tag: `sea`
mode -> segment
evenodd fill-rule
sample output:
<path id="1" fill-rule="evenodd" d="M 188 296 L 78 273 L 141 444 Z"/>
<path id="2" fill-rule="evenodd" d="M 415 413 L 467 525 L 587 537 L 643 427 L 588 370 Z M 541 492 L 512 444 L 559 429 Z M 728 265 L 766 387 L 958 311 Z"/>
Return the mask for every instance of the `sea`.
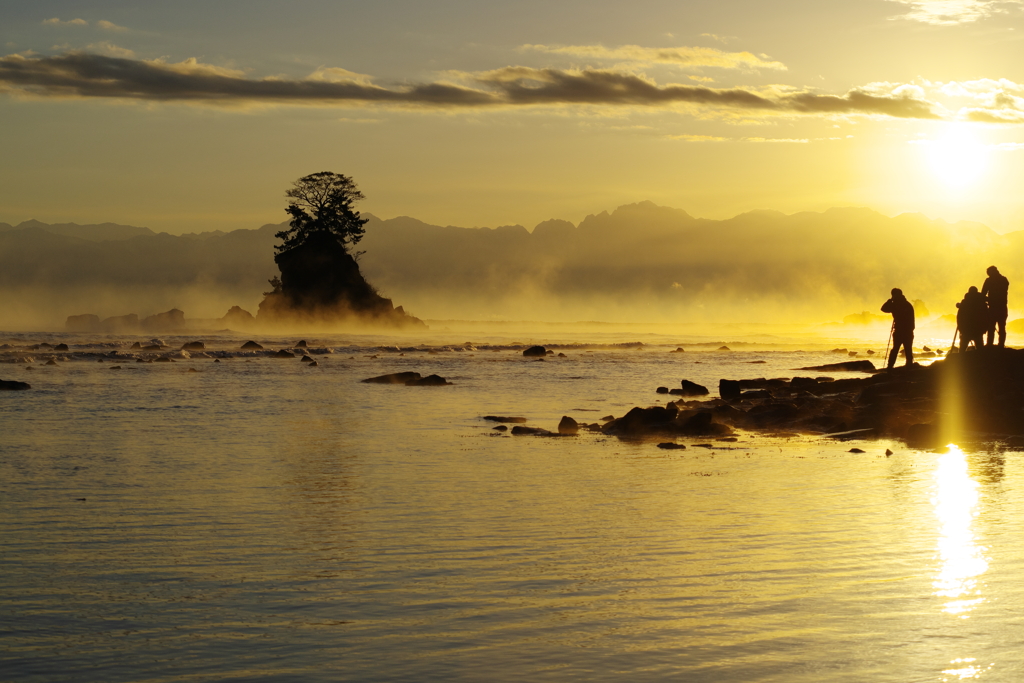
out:
<path id="1" fill-rule="evenodd" d="M 451 322 L 417 333 L 91 335 L 0 331 L 0 379 L 29 382 L 30 391 L 0 391 L 0 679 L 7 682 L 354 681 L 625 681 L 750 682 L 1023 680 L 1024 661 L 1024 454 L 985 439 L 924 452 L 891 440 L 849 440 L 823 434 L 737 432 L 732 439 L 678 438 L 685 449 L 658 448 L 664 439 L 629 441 L 585 429 L 569 437 L 514 435 L 486 416 L 526 418 L 525 425 L 555 431 L 563 415 L 588 425 L 672 398 L 655 391 L 690 379 L 717 394 L 718 379 L 824 375 L 798 368 L 883 355 L 887 328 L 872 337 L 844 337 L 841 330 L 773 332 L 738 327 L 703 333 L 622 325 L 492 327 Z M 369 377 L 409 371 L 446 378 L 445 387 L 363 383 Z M 522 355 L 533 344 L 552 352 L 540 359 Z M 251 339 L 264 349 L 242 350 Z M 203 350 L 180 350 L 202 340 Z"/>

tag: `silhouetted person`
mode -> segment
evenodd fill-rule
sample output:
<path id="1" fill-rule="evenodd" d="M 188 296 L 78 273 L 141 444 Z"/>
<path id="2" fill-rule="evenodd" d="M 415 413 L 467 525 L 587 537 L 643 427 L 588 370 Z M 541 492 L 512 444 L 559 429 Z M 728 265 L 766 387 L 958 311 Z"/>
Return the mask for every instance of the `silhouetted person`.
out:
<path id="1" fill-rule="evenodd" d="M 1006 324 L 1008 313 L 1008 292 L 1009 282 L 1007 278 L 1001 274 L 995 266 L 990 266 L 987 270 L 988 277 L 984 282 L 981 294 L 986 297 L 990 315 L 990 320 L 987 335 L 987 345 L 992 347 L 996 329 L 998 325 L 998 347 L 1004 347 L 1006 336 Z"/>
<path id="2" fill-rule="evenodd" d="M 912 349 L 915 326 L 915 312 L 913 306 L 905 297 L 901 289 L 894 287 L 891 291 L 891 298 L 882 305 L 881 310 L 887 313 L 891 313 L 893 317 L 893 348 L 889 356 L 887 367 L 891 370 L 894 366 L 901 346 L 905 349 L 906 365 L 910 367 L 913 363 L 913 353 Z"/>
<path id="3" fill-rule="evenodd" d="M 965 352 L 970 343 L 974 343 L 976 349 L 980 349 L 983 344 L 983 337 L 989 326 L 989 312 L 986 301 L 985 296 L 978 291 L 977 287 L 971 286 L 961 302 L 957 304 L 958 309 L 957 322 L 960 333 L 960 352 Z"/>

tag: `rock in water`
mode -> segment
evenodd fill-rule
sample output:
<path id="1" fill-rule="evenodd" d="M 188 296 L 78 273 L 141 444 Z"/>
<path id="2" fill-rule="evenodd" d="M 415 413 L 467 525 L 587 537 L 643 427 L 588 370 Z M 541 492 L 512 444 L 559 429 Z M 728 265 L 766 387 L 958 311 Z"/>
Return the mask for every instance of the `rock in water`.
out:
<path id="1" fill-rule="evenodd" d="M 682 395 L 690 396 L 695 395 L 705 395 L 709 394 L 709 390 L 704 386 L 685 379 L 681 381 Z"/>
<path id="2" fill-rule="evenodd" d="M 290 352 L 286 350 L 282 349 L 277 352 L 273 357 L 276 358 L 295 358 L 296 356 Z"/>
<path id="3" fill-rule="evenodd" d="M 413 379 L 406 382 L 406 386 L 444 386 L 452 384 L 446 381 L 446 379 L 435 374 L 433 374 L 426 377 Z"/>
<path id="4" fill-rule="evenodd" d="M 568 416 L 563 416 L 558 425 L 558 433 L 565 435 L 574 435 L 578 433 L 579 429 L 579 425 L 576 420 Z"/>
<path id="5" fill-rule="evenodd" d="M 850 361 L 824 365 L 798 368 L 800 370 L 829 371 L 869 372 L 873 372 L 877 369 L 870 360 L 861 360 L 857 361 Z"/>
<path id="6" fill-rule="evenodd" d="M 528 418 L 522 417 L 511 417 L 488 415 L 483 417 L 484 420 L 505 423 L 526 423 Z"/>
<path id="7" fill-rule="evenodd" d="M 195 341 L 186 343 L 182 346 L 182 350 L 189 351 L 202 351 L 206 348 L 204 343 L 200 341 Z"/>
<path id="8" fill-rule="evenodd" d="M 739 399 L 741 395 L 741 389 L 739 381 L 723 379 L 721 379 L 719 383 L 719 393 L 721 398 L 726 401 Z"/>
<path id="9" fill-rule="evenodd" d="M 541 428 L 532 428 L 518 425 L 512 428 L 511 433 L 513 435 L 529 435 L 548 436 L 552 435 L 552 432 Z"/>
<path id="10" fill-rule="evenodd" d="M 68 351 L 69 349 L 68 345 L 65 343 L 60 343 L 54 347 L 55 352 L 56 351 Z"/>
<path id="11" fill-rule="evenodd" d="M 243 344 L 241 347 L 242 350 L 263 350 L 264 347 L 256 342 L 250 340 Z"/>
<path id="12" fill-rule="evenodd" d="M 408 371 L 404 372 L 395 373 L 373 377 L 361 380 L 362 383 L 400 384 L 406 384 L 412 380 L 417 380 L 421 378 L 420 373 Z"/>
<path id="13" fill-rule="evenodd" d="M 542 346 L 533 346 L 523 351 L 523 357 L 542 357 L 547 354 L 547 350 Z"/>
<path id="14" fill-rule="evenodd" d="M 352 319 L 367 324 L 391 327 L 426 327 L 422 321 L 393 306 L 392 301 L 381 296 L 363 277 L 358 264 L 342 243 L 333 235 L 321 232 L 309 235 L 304 242 L 277 254 L 274 258 L 281 272 L 281 288 L 268 294 L 260 304 L 256 319 L 261 322 L 281 323 L 324 324 Z"/>
<path id="15" fill-rule="evenodd" d="M 31 388 L 31 385 L 25 382 L 9 380 L 0 380 L 0 390 L 27 390 Z"/>

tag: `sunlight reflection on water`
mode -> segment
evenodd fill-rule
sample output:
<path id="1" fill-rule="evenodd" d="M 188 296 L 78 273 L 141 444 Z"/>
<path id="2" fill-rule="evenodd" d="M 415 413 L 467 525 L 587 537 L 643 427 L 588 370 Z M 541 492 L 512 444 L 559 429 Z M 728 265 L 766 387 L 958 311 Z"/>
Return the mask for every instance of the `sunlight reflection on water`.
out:
<path id="1" fill-rule="evenodd" d="M 988 563 L 983 554 L 983 549 L 976 544 L 973 531 L 973 524 L 979 497 L 978 492 L 979 485 L 969 474 L 967 457 L 959 447 L 950 444 L 947 452 L 940 456 L 935 474 L 936 486 L 935 494 L 932 500 L 940 526 L 938 551 L 941 567 L 934 584 L 937 595 L 948 598 L 956 598 L 946 603 L 944 611 L 966 617 L 966 613 L 984 601 L 976 578 L 987 570 Z"/>

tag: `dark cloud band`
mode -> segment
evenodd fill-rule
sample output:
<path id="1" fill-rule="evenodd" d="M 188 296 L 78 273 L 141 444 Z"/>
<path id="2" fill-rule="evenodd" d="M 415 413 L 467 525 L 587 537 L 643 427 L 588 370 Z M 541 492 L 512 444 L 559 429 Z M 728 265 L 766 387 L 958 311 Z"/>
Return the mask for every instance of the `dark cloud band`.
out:
<path id="1" fill-rule="evenodd" d="M 541 69 L 510 67 L 490 72 L 459 74 L 475 87 L 439 82 L 387 88 L 363 80 L 285 79 L 250 79 L 232 72 L 191 62 L 170 64 L 77 52 L 47 57 L 8 56 L 0 58 L 0 89 L 52 97 L 118 98 L 135 100 L 253 104 L 320 104 L 341 103 L 460 108 L 543 105 L 600 105 L 659 106 L 687 104 L 719 109 L 735 109 L 782 113 L 831 114 L 865 114 L 909 118 L 937 118 L 928 102 L 910 97 L 873 95 L 855 90 L 841 96 L 803 93 L 768 96 L 740 88 L 716 89 L 703 86 L 676 85 L 660 86 L 640 76 L 618 71 Z"/>

